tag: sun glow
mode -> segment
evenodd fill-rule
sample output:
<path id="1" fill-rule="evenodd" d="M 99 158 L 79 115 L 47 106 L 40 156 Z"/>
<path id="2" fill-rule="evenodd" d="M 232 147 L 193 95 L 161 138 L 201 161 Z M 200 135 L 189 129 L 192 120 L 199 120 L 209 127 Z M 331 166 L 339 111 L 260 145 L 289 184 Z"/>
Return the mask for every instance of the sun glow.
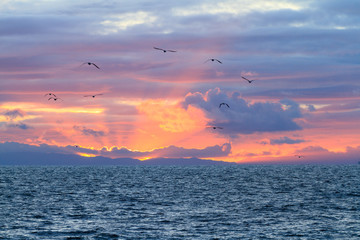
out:
<path id="1" fill-rule="evenodd" d="M 106 110 L 103 108 L 91 108 L 71 107 L 52 107 L 54 108 L 39 106 L 38 104 L 20 103 L 14 103 L 10 102 L 0 106 L 0 109 L 5 109 L 10 110 L 21 109 L 26 112 L 28 111 L 37 112 L 59 113 L 80 113 L 97 114 L 102 113 Z"/>
<path id="2" fill-rule="evenodd" d="M 203 117 L 200 111 L 196 111 L 196 109 L 192 109 L 188 111 L 184 109 L 180 106 L 176 104 L 170 104 L 162 100 L 148 100 L 150 101 L 143 102 L 138 108 L 140 112 L 145 114 L 149 119 L 157 123 L 159 127 L 165 131 L 170 132 L 176 133 L 193 131 L 199 127 L 199 122 L 202 122 Z"/>
<path id="3" fill-rule="evenodd" d="M 86 157 L 90 157 L 88 158 L 92 157 L 96 157 L 97 155 L 85 153 L 78 153 L 79 156 Z"/>

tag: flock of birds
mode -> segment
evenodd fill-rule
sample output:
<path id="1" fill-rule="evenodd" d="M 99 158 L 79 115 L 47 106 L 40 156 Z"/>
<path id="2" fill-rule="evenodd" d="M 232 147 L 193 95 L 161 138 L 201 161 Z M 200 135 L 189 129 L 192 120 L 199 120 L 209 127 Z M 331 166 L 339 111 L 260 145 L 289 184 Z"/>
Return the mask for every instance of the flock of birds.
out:
<path id="1" fill-rule="evenodd" d="M 48 97 L 48 101 L 63 101 L 63 99 L 62 99 L 54 94 L 55 93 L 48 93 L 44 95 L 44 97 Z M 157 50 L 161 51 L 165 53 L 168 52 L 177 52 L 176 50 L 166 49 L 156 47 L 152 47 L 156 50 Z M 100 70 L 100 67 L 96 64 L 92 62 L 85 62 L 81 64 L 80 67 L 84 65 L 94 66 L 96 68 Z M 223 62 L 215 58 L 209 58 L 211 59 L 207 59 L 204 63 L 206 63 L 210 61 L 214 62 L 218 62 L 220 65 Z M 90 97 L 94 98 L 97 96 L 104 95 L 101 93 L 97 94 L 89 95 L 84 95 L 84 97 Z M 250 80 L 243 76 L 240 77 L 245 80 L 249 83 L 251 83 L 256 80 Z M 229 108 L 231 107 L 226 103 L 220 103 L 219 108 L 224 105 L 225 106 Z M 223 129 L 220 127 L 212 127 L 215 129 Z"/>
<path id="2" fill-rule="evenodd" d="M 44 95 L 44 97 L 48 97 L 48 101 L 63 101 L 63 99 L 62 99 L 53 93 L 48 93 Z M 161 48 L 157 47 L 152 47 L 156 50 L 162 51 L 164 53 L 170 52 L 173 53 L 177 52 L 176 50 L 166 49 Z M 87 65 L 92 66 L 100 70 L 100 67 L 96 64 L 92 62 L 85 62 L 80 65 L 80 66 Z M 213 58 L 209 58 L 203 63 L 206 63 L 210 61 L 212 62 L 216 62 L 220 64 L 224 64 L 219 59 Z M 219 104 L 219 108 L 225 107 L 226 108 L 230 108 L 230 105 L 227 103 L 223 102 Z M 98 96 L 103 95 L 103 93 L 97 93 L 99 94 L 85 95 L 82 97 L 89 97 L 94 98 Z M 242 79 L 246 81 L 250 84 L 254 82 L 256 80 L 252 79 L 249 79 L 243 76 L 241 76 Z M 210 128 L 215 130 L 218 129 L 223 129 L 223 127 L 217 126 L 209 126 L 206 128 Z M 305 156 L 301 155 L 295 155 L 295 157 L 299 158 L 303 158 Z"/>

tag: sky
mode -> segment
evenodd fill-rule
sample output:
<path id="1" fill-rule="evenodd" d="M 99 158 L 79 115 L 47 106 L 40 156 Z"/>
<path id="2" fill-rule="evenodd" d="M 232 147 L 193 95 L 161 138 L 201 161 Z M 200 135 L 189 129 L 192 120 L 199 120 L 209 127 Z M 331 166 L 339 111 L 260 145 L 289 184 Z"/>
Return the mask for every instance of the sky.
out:
<path id="1" fill-rule="evenodd" d="M 174 1 L 124 0 L 120 1 L 90 0 L 1 0 L 0 8 L 0 152 L 20 151 L 17 144 L 46 152 L 50 151 L 88 156 L 104 156 L 113 158 L 130 157 L 144 160 L 157 157 L 180 158 L 193 157 L 243 163 L 269 162 L 273 161 L 296 162 L 305 159 L 309 162 L 357 162 L 360 158 L 360 82 L 360 6 L 357 0 L 287 0 L 223 0 Z M 153 47 L 177 51 L 163 52 Z M 95 63 L 100 69 L 83 63 Z M 243 77 L 256 81 L 248 83 Z M 7 143 L 16 143 L 13 149 Z M 221 63 L 208 59 L 219 59 Z"/>

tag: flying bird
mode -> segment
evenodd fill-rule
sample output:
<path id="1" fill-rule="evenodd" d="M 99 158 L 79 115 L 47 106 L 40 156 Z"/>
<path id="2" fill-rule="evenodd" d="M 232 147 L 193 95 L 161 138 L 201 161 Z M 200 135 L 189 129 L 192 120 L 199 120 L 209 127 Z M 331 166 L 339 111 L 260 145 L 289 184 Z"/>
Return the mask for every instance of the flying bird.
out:
<path id="1" fill-rule="evenodd" d="M 249 82 L 247 83 L 251 83 L 256 80 L 250 80 L 242 76 L 241 77 L 245 80 Z"/>
<path id="2" fill-rule="evenodd" d="M 224 103 L 220 103 L 219 107 L 220 109 L 222 105 L 223 107 L 223 105 L 228 107 L 229 108 L 231 107 L 226 103 L 222 102 Z"/>
<path id="3" fill-rule="evenodd" d="M 209 61 L 214 61 L 212 62 L 216 61 L 221 64 L 223 63 L 220 61 L 220 60 L 212 58 L 213 59 L 209 59 L 204 62 L 205 63 Z"/>
<path id="4" fill-rule="evenodd" d="M 56 98 L 56 95 L 52 93 L 48 93 L 44 95 L 44 97 L 48 96 L 52 96 Z"/>
<path id="5" fill-rule="evenodd" d="M 206 128 L 219 129 L 223 129 L 223 127 L 214 126 L 210 126 Z"/>
<path id="6" fill-rule="evenodd" d="M 47 100 L 50 101 L 51 100 L 55 101 L 62 100 L 61 98 L 57 97 L 51 97 Z"/>
<path id="7" fill-rule="evenodd" d="M 303 158 L 305 156 L 301 155 L 294 155 L 299 158 Z"/>
<path id="8" fill-rule="evenodd" d="M 174 50 L 165 49 L 154 47 L 153 46 L 154 49 L 162 51 L 165 53 L 168 52 L 177 52 Z"/>
<path id="9" fill-rule="evenodd" d="M 83 66 L 85 64 L 92 65 L 99 69 L 100 69 L 95 63 L 89 62 L 85 62 L 80 66 Z"/>
<path id="10" fill-rule="evenodd" d="M 88 95 L 84 95 L 84 97 L 90 97 L 95 98 L 97 96 L 102 95 L 104 94 L 99 93 L 101 94 Z"/>

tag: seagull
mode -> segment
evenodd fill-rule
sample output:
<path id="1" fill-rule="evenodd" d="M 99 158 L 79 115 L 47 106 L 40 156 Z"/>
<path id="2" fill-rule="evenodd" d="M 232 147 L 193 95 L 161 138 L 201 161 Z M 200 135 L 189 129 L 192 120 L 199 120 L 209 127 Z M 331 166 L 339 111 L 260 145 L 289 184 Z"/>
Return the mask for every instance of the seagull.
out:
<path id="1" fill-rule="evenodd" d="M 56 98 L 56 95 L 52 93 L 48 93 L 44 95 L 44 97 L 48 96 L 52 96 Z"/>
<path id="2" fill-rule="evenodd" d="M 224 103 L 220 103 L 219 107 L 220 109 L 222 105 L 224 105 L 228 107 L 229 108 L 231 107 L 226 103 L 222 102 Z"/>
<path id="3" fill-rule="evenodd" d="M 209 61 L 216 61 L 221 64 L 223 63 L 220 61 L 220 60 L 212 58 L 213 59 L 209 59 L 204 62 L 205 63 Z"/>
<path id="4" fill-rule="evenodd" d="M 174 50 L 163 49 L 161 48 L 153 47 L 154 49 L 162 51 L 165 53 L 168 52 L 177 52 Z"/>
<path id="5" fill-rule="evenodd" d="M 56 101 L 59 100 L 63 100 L 61 98 L 55 97 L 51 97 L 47 100 L 49 101 L 50 100 Z"/>
<path id="6" fill-rule="evenodd" d="M 245 80 L 249 82 L 247 83 L 251 83 L 256 80 L 250 80 L 242 76 L 241 77 Z"/>
<path id="7" fill-rule="evenodd" d="M 214 126 L 210 126 L 206 128 L 219 129 L 223 129 L 223 127 Z"/>
<path id="8" fill-rule="evenodd" d="M 84 95 L 84 97 L 90 97 L 95 98 L 96 96 L 103 95 L 101 92 L 100 94 L 88 95 Z"/>
<path id="9" fill-rule="evenodd" d="M 294 155 L 299 158 L 303 158 L 305 156 L 301 155 Z"/>
<path id="10" fill-rule="evenodd" d="M 81 66 L 85 64 L 92 65 L 99 69 L 101 69 L 94 63 L 90 62 L 86 62 L 81 65 Z"/>

